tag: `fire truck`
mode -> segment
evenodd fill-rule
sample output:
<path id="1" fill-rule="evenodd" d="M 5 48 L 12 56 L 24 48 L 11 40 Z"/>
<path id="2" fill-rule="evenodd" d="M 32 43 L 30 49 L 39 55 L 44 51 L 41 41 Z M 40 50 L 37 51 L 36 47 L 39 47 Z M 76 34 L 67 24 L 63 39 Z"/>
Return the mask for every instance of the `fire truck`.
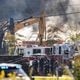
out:
<path id="1" fill-rule="evenodd" d="M 24 57 L 30 57 L 41 56 L 45 56 L 52 57 L 56 60 L 63 60 L 61 59 L 66 60 L 67 60 L 73 57 L 74 54 L 73 50 L 74 52 L 73 46 L 71 44 L 67 44 L 65 43 L 63 44 L 55 44 L 52 46 L 36 46 L 28 47 L 20 46 L 15 48 L 14 56 L 15 55 L 22 55 Z"/>

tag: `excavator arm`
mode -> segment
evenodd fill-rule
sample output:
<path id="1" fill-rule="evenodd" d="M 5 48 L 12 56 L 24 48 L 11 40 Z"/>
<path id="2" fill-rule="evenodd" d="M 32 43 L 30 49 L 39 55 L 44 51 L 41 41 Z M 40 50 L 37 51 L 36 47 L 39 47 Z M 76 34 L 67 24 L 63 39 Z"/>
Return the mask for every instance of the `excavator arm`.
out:
<path id="1" fill-rule="evenodd" d="M 38 36 L 39 36 L 39 45 L 42 45 L 43 44 L 44 33 L 46 33 L 46 25 L 45 25 L 45 19 L 43 15 L 40 17 L 40 21 L 39 21 L 39 35 Z M 46 36 L 46 35 L 45 36 Z M 46 38 L 46 37 L 45 37 Z"/>
<path id="2" fill-rule="evenodd" d="M 23 21 L 17 22 L 15 25 L 15 30 L 14 28 L 15 32 L 25 27 L 26 26 L 31 25 L 40 21 L 39 20 L 38 18 L 30 18 L 30 19 Z"/>

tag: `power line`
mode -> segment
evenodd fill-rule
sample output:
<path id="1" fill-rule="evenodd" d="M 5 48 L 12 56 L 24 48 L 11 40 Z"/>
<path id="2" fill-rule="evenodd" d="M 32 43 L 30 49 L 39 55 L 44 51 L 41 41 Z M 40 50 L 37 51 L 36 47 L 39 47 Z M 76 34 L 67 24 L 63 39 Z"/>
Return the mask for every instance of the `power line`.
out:
<path id="1" fill-rule="evenodd" d="M 51 16 L 55 16 L 66 15 L 75 14 L 79 14 L 80 12 L 70 12 L 65 14 L 63 13 L 51 15 L 44 16 L 46 17 Z"/>

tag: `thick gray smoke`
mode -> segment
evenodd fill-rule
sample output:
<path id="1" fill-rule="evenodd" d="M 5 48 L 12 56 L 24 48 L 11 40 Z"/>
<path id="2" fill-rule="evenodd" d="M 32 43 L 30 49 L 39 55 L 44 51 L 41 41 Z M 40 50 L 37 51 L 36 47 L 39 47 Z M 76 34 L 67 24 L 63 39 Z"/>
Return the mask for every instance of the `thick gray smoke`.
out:
<path id="1" fill-rule="evenodd" d="M 80 10 L 80 0 L 0 0 L 0 20 L 3 19 L 12 17 L 16 19 L 23 19 L 33 16 L 40 16 L 41 10 L 44 9 L 46 13 L 46 16 L 57 16 L 59 17 L 58 22 L 61 21 L 59 22 L 66 24 L 64 23 L 70 22 L 71 24 L 75 23 L 73 24 L 77 23 L 75 24 L 80 24 L 80 12 L 79 14 Z M 43 1 L 43 6 L 42 4 Z"/>
<path id="2" fill-rule="evenodd" d="M 26 18 L 31 16 L 38 15 L 39 15 L 40 7 L 40 0 L 0 0 L 0 19 L 3 19 L 13 17 L 16 19 Z"/>
<path id="3" fill-rule="evenodd" d="M 47 0 L 47 3 L 45 4 L 46 8 L 45 6 L 46 12 L 48 15 L 57 16 L 61 16 L 59 17 L 64 19 L 63 20 L 65 23 L 67 21 L 67 17 L 66 12 L 68 7 L 69 1 L 70 0 L 49 0 L 51 1 Z"/>
<path id="4" fill-rule="evenodd" d="M 67 23 L 71 26 L 73 27 L 71 28 L 77 27 L 77 30 L 79 28 L 80 24 L 80 0 L 47 0 L 45 6 L 45 8 L 47 15 L 57 16 L 60 18 L 57 19 L 57 23 L 59 23 L 63 24 Z M 54 19 L 56 19 L 55 17 Z"/>

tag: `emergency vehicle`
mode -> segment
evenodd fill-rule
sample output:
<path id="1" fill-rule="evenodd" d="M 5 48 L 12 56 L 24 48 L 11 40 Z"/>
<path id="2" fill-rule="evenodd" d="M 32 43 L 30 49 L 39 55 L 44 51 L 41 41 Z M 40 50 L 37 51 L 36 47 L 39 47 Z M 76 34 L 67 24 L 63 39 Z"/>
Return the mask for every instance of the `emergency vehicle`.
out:
<path id="1" fill-rule="evenodd" d="M 44 46 L 36 46 L 28 47 L 20 46 L 15 48 L 14 56 L 15 55 L 22 55 L 23 57 L 27 57 L 40 56 L 44 56 L 42 55 L 46 56 L 45 55 L 53 57 L 56 59 L 65 59 L 63 60 L 71 58 L 73 56 L 74 52 L 73 46 L 70 44 L 66 43 L 64 44 L 55 44 L 52 46 L 51 47 L 47 46 L 43 47 Z"/>
<path id="2" fill-rule="evenodd" d="M 52 52 L 51 47 L 41 47 L 43 46 L 39 47 L 41 46 L 33 47 L 35 46 L 31 47 L 23 47 L 19 46 L 21 47 L 16 47 L 14 54 L 15 55 L 22 55 L 26 57 L 28 57 L 36 55 L 46 55 L 46 54 L 50 55 Z"/>
<path id="3" fill-rule="evenodd" d="M 14 80 L 12 79 L 17 80 L 30 80 L 30 79 L 27 74 L 23 71 L 22 66 L 19 64 L 5 63 L 1 63 L 0 66 L 0 79 L 3 80 Z"/>

